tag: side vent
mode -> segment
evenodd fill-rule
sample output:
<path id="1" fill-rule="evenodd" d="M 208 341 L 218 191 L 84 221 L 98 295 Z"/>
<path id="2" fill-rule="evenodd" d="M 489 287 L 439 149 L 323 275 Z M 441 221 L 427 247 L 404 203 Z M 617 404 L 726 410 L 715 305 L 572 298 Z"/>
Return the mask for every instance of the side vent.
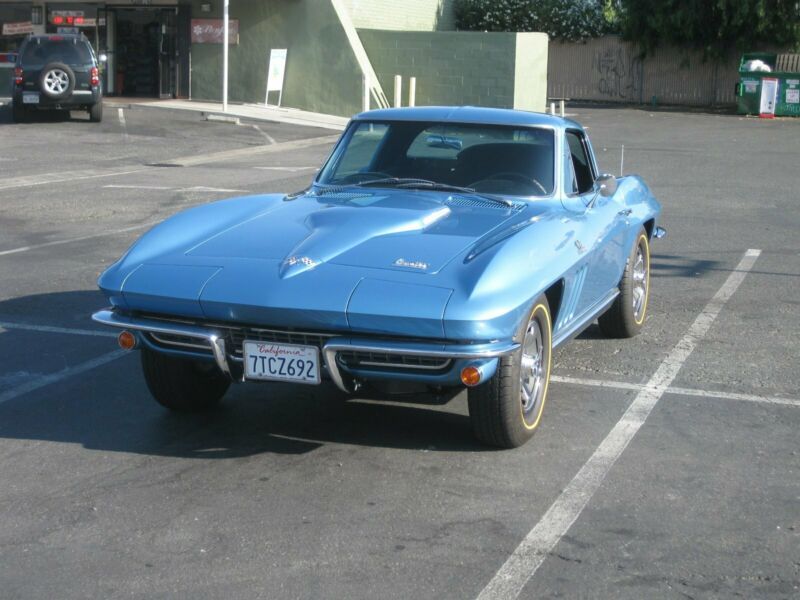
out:
<path id="1" fill-rule="evenodd" d="M 577 306 L 587 273 L 587 266 L 583 265 L 576 273 L 571 283 L 567 283 L 566 296 L 562 310 L 559 317 L 559 327 L 560 327 L 571 321 L 575 315 L 575 311 Z"/>

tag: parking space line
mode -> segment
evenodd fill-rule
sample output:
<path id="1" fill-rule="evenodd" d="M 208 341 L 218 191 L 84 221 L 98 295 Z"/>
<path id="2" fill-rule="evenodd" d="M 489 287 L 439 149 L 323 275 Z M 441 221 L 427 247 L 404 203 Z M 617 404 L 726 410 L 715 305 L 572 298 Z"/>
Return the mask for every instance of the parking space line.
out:
<path id="1" fill-rule="evenodd" d="M 86 240 L 129 232 L 153 226 L 159 222 L 157 221 L 120 229 L 66 239 L 53 241 L 29 246 L 25 246 L 3 251 L 0 251 L 0 256 L 16 254 L 32 250 L 82 241 Z"/>
<path id="2" fill-rule="evenodd" d="M 121 171 L 115 170 L 110 172 L 84 171 L 77 171 L 57 173 L 48 173 L 32 176 L 26 176 L 14 178 L 10 178 L 0 181 L 0 191 L 5 190 L 26 187 L 68 182 L 125 175 L 130 174 L 137 173 L 145 170 L 145 168 L 137 168 Z"/>
<path id="3" fill-rule="evenodd" d="M 670 387 L 665 390 L 665 394 L 702 397 L 729 400 L 793 406 L 800 407 L 800 399 L 784 398 L 776 396 L 764 396 L 752 394 L 733 393 L 721 391 L 676 387 Z M 593 387 L 638 391 L 642 390 L 646 385 L 614 381 L 571 377 L 567 376 L 552 376 L 551 381 L 561 383 Z"/>
<path id="4" fill-rule="evenodd" d="M 685 334 L 669 353 L 607 436 L 539 521 L 526 536 L 479 594 L 478 600 L 500 599 L 505 600 L 516 598 L 556 545 L 570 528 L 603 482 L 611 468 L 626 448 L 677 375 L 687 359 L 707 333 L 717 317 L 752 268 L 761 251 L 756 249 L 749 249 L 721 287 L 690 326 Z"/>
<path id="5" fill-rule="evenodd" d="M 0 329 L 11 330 L 18 330 L 73 335 L 103 337 L 109 337 L 116 338 L 117 334 L 107 331 L 67 328 L 53 326 L 37 325 L 25 323 L 20 323 L 4 321 L 0 321 Z"/>
<path id="6" fill-rule="evenodd" d="M 41 376 L 20 385 L 0 394 L 0 405 L 23 395 L 41 388 L 63 380 L 72 376 L 77 375 L 101 366 L 128 354 L 128 351 L 122 350 L 118 350 L 54 373 Z"/>

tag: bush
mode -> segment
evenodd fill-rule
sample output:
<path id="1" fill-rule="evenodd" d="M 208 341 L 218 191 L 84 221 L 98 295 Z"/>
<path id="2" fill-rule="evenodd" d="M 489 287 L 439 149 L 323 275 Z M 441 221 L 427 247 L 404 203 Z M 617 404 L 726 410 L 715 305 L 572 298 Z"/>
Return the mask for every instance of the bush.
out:
<path id="1" fill-rule="evenodd" d="M 552 38 L 574 41 L 599 36 L 612 31 L 615 27 L 614 21 L 616 12 L 614 0 L 456 0 L 455 7 L 456 26 L 462 30 L 489 31 L 528 31 L 545 32 Z"/>

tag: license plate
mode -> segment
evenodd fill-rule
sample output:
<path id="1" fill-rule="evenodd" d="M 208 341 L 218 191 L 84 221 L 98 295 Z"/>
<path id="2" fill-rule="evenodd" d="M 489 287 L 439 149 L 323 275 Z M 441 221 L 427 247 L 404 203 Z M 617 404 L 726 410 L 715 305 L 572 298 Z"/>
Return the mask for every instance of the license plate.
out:
<path id="1" fill-rule="evenodd" d="M 38 104 L 40 100 L 39 93 L 23 93 L 22 99 L 24 104 Z"/>
<path id="2" fill-rule="evenodd" d="M 267 342 L 245 341 L 243 351 L 245 366 L 245 375 L 247 379 L 282 381 L 287 381 L 297 383 L 320 384 L 319 351 L 315 346 L 277 344 Z"/>

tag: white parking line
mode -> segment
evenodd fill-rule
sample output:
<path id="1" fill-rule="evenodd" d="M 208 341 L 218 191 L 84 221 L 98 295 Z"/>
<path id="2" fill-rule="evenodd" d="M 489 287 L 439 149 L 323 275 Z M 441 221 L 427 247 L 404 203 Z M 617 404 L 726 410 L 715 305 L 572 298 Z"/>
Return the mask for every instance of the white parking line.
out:
<path id="1" fill-rule="evenodd" d="M 143 224 L 121 229 L 107 231 L 100 233 L 83 236 L 61 240 L 57 240 L 49 242 L 2 251 L 0 251 L 0 256 L 16 254 L 36 249 L 72 243 L 86 240 L 129 232 L 153 226 L 159 222 L 151 222 Z"/>
<path id="2" fill-rule="evenodd" d="M 130 174 L 137 173 L 145 170 L 145 168 L 138 168 L 121 171 L 98 172 L 98 170 L 86 171 L 67 171 L 56 173 L 47 173 L 31 176 L 26 176 L 14 178 L 10 178 L 0 181 L 0 190 L 5 190 L 26 187 L 68 182 L 125 175 Z"/>
<path id="3" fill-rule="evenodd" d="M 185 187 L 157 186 L 137 185 L 110 184 L 102 187 L 109 189 L 122 189 L 166 191 L 186 192 L 207 193 L 248 193 L 248 190 L 220 188 L 207 187 L 203 186 Z"/>
<path id="4" fill-rule="evenodd" d="M 274 166 L 255 166 L 254 169 L 262 170 L 275 171 L 295 172 L 309 170 L 315 170 L 318 168 L 315 166 L 300 166 L 296 167 Z"/>
<path id="5" fill-rule="evenodd" d="M 129 353 L 124 350 L 118 350 L 54 373 L 45 375 L 38 377 L 0 394 L 0 405 L 28 393 L 60 381 L 72 376 L 80 374 L 108 363 L 121 357 Z"/>
<path id="6" fill-rule="evenodd" d="M 9 322 L 5 321 L 0 321 L 0 329 L 11 330 L 17 330 L 74 335 L 104 337 L 118 337 L 114 332 L 106 331 L 92 330 L 39 325 L 24 323 Z"/>
<path id="7" fill-rule="evenodd" d="M 123 108 L 120 107 L 118 110 L 118 116 L 121 127 L 123 131 L 123 139 L 126 143 L 129 138 L 126 125 L 126 121 Z"/>
<path id="8" fill-rule="evenodd" d="M 697 345 L 704 337 L 722 309 L 752 268 L 761 251 L 749 249 L 732 273 L 691 325 L 683 337 L 670 352 L 647 383 L 639 392 L 622 417 L 540 520 L 526 536 L 478 596 L 479 600 L 497 599 L 508 600 L 516 598 L 552 550 L 577 519 L 589 501 L 600 486 L 611 468 L 643 424 Z"/>
<path id="9" fill-rule="evenodd" d="M 764 396 L 751 394 L 733 393 L 721 391 L 695 389 L 691 388 L 670 387 L 665 390 L 665 394 L 670 394 L 711 398 L 739 401 L 794 406 L 800 407 L 800 400 L 775 396 Z M 594 387 L 617 389 L 639 391 L 643 389 L 646 385 L 595 379 L 579 378 L 565 376 L 552 376 L 551 381 L 561 383 Z"/>

